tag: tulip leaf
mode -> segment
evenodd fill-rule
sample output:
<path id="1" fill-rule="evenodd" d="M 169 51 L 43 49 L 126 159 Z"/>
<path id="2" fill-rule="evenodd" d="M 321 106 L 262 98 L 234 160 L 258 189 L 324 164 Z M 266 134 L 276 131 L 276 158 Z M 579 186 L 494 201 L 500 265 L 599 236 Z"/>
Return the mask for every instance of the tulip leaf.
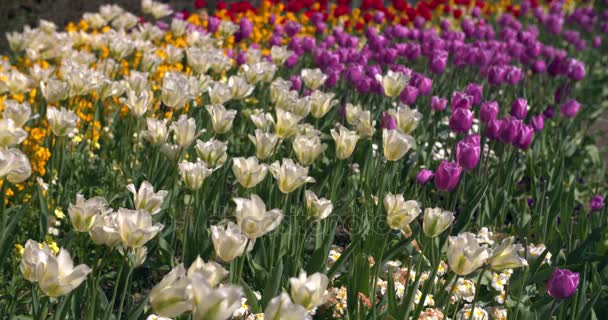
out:
<path id="1" fill-rule="evenodd" d="M 242 287 L 244 291 L 245 296 L 247 300 L 247 304 L 251 307 L 251 311 L 254 313 L 261 313 L 262 309 L 259 302 L 260 302 L 257 297 L 253 291 L 245 281 L 241 279 L 240 284 Z"/>
<path id="2" fill-rule="evenodd" d="M 278 294 L 280 287 L 281 282 L 283 275 L 283 271 L 284 267 L 282 261 L 279 261 L 277 265 L 273 268 L 263 293 L 261 302 L 260 302 L 262 306 L 266 307 L 269 301 Z"/>

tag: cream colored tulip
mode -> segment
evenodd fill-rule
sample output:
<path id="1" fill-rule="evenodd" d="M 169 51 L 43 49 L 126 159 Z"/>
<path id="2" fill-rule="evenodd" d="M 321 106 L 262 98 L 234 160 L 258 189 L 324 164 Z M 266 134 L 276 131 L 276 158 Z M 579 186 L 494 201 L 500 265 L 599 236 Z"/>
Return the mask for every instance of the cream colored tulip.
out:
<path id="1" fill-rule="evenodd" d="M 190 162 L 184 161 L 179 164 L 179 171 L 183 181 L 187 188 L 192 191 L 197 190 L 201 188 L 205 180 L 213 171 L 207 167 L 206 163 L 200 160 L 196 162 Z"/>
<path id="2" fill-rule="evenodd" d="M 317 119 L 321 118 L 327 114 L 331 108 L 338 104 L 338 100 L 334 100 L 335 94 L 334 92 L 324 93 L 320 91 L 316 90 L 309 96 L 311 109 L 311 114 Z"/>
<path id="3" fill-rule="evenodd" d="M 52 131 L 57 136 L 65 136 L 72 133 L 76 132 L 76 127 L 79 120 L 78 116 L 71 110 L 66 110 L 63 106 L 59 109 L 50 106 L 47 110 L 47 118 Z"/>
<path id="4" fill-rule="evenodd" d="M 422 114 L 415 109 L 411 109 L 408 105 L 401 104 L 395 109 L 389 109 L 387 113 L 395 119 L 397 124 L 397 128 L 406 134 L 413 132 L 422 118 Z"/>
<path id="5" fill-rule="evenodd" d="M 261 198 L 254 194 L 249 199 L 245 198 L 234 198 L 233 200 L 236 204 L 236 208 L 235 212 L 237 223 L 243 233 L 250 239 L 256 239 L 277 228 L 282 220 L 283 214 L 281 210 L 277 209 L 266 211 L 266 207 Z"/>
<path id="6" fill-rule="evenodd" d="M 284 46 L 273 46 L 271 49 L 271 57 L 272 61 L 275 65 L 280 66 L 284 64 L 288 57 L 289 58 L 293 53 L 293 51 L 289 50 Z"/>
<path id="7" fill-rule="evenodd" d="M 100 217 L 105 212 L 108 205 L 107 201 L 102 197 L 94 197 L 87 200 L 80 194 L 76 194 L 76 204 L 70 204 L 68 208 L 68 213 L 71 222 L 75 230 L 79 232 L 88 232 L 92 226 L 96 218 Z"/>
<path id="8" fill-rule="evenodd" d="M 341 160 L 349 158 L 352 154 L 356 146 L 359 136 L 353 131 L 351 131 L 341 125 L 338 130 L 333 129 L 330 131 L 336 145 L 336 157 Z"/>
<path id="9" fill-rule="evenodd" d="M 137 191 L 134 184 L 129 184 L 126 189 L 133 194 L 135 208 L 140 210 L 144 210 L 150 214 L 155 214 L 160 212 L 164 199 L 169 192 L 165 190 L 161 190 L 155 193 L 154 188 L 149 182 L 143 181 Z"/>
<path id="10" fill-rule="evenodd" d="M 14 146 L 23 142 L 26 138 L 28 134 L 25 130 L 15 124 L 14 120 L 9 118 L 5 118 L 0 120 L 0 148 L 6 148 Z"/>
<path id="11" fill-rule="evenodd" d="M 192 300 L 191 281 L 187 274 L 183 264 L 178 264 L 171 272 L 164 276 L 160 283 L 159 283 L 151 290 L 149 295 L 150 303 L 154 312 L 164 317 L 175 317 L 192 309 Z"/>
<path id="12" fill-rule="evenodd" d="M 233 99 L 240 100 L 244 99 L 250 95 L 256 87 L 249 84 L 244 78 L 237 76 L 231 76 L 228 80 L 228 86 L 232 91 Z"/>
<path id="13" fill-rule="evenodd" d="M 257 185 L 265 178 L 268 171 L 268 167 L 264 164 L 260 164 L 256 157 L 243 158 L 241 157 L 237 157 L 233 159 L 233 163 L 232 170 L 239 184 L 245 188 L 251 188 Z"/>
<path id="14" fill-rule="evenodd" d="M 161 91 L 161 100 L 168 108 L 180 109 L 184 107 L 184 105 L 194 99 L 194 89 L 189 79 L 183 74 L 175 72 L 168 72 L 163 76 Z"/>
<path id="15" fill-rule="evenodd" d="M 4 119 L 10 119 L 14 122 L 14 126 L 18 128 L 22 127 L 30 118 L 32 113 L 31 108 L 28 102 L 20 103 L 14 100 L 5 100 L 4 103 L 4 110 L 2 114 Z"/>
<path id="16" fill-rule="evenodd" d="M 213 261 L 205 262 L 203 260 L 199 255 L 195 260 L 190 266 L 187 273 L 188 277 L 192 279 L 195 274 L 200 274 L 207 282 L 211 287 L 215 287 L 219 285 L 224 278 L 230 273 L 226 270 L 219 264 Z"/>
<path id="17" fill-rule="evenodd" d="M 119 244 L 121 240 L 118 230 L 117 213 L 109 211 L 100 216 L 95 218 L 92 225 L 89 230 L 89 234 L 94 243 L 98 245 L 105 245 L 112 248 Z"/>
<path id="18" fill-rule="evenodd" d="M 280 143 L 280 140 L 277 135 L 268 132 L 264 132 L 260 129 L 256 129 L 255 136 L 249 134 L 249 138 L 256 148 L 256 157 L 261 160 L 264 160 L 272 156 L 277 147 Z"/>
<path id="19" fill-rule="evenodd" d="M 167 119 L 162 119 L 162 120 L 151 118 L 147 118 L 146 121 L 147 126 L 147 130 L 142 131 L 142 137 L 149 142 L 155 146 L 159 146 L 166 142 L 168 134 Z"/>
<path id="20" fill-rule="evenodd" d="M 440 208 L 427 208 L 424 213 L 423 228 L 424 233 L 429 237 L 433 238 L 439 235 L 449 227 L 455 219 L 455 217 L 453 213 L 449 211 L 445 211 Z"/>
<path id="21" fill-rule="evenodd" d="M 233 123 L 234 118 L 236 117 L 237 111 L 235 110 L 227 110 L 221 103 L 216 105 L 208 105 L 207 110 L 211 118 L 212 125 L 215 132 L 219 134 L 227 133 L 231 130 Z"/>
<path id="22" fill-rule="evenodd" d="M 488 262 L 493 270 L 500 271 L 528 266 L 526 259 L 522 258 L 519 254 L 519 252 L 524 251 L 522 244 L 514 244 L 515 238 L 511 236 L 504 239 L 503 240 L 500 245 L 494 248 L 488 260 Z"/>
<path id="23" fill-rule="evenodd" d="M 9 182 L 14 183 L 21 183 L 30 177 L 32 171 L 31 166 L 29 160 L 25 154 L 21 150 L 17 149 L 0 149 L 0 178 L 6 178 Z"/>
<path id="24" fill-rule="evenodd" d="M 191 278 L 192 282 L 192 311 L 193 319 L 218 320 L 225 320 L 231 318 L 234 312 L 242 305 L 241 300 L 243 296 L 243 292 L 240 287 L 232 285 L 228 285 L 218 288 L 214 288 L 208 284 L 205 278 L 201 274 L 196 274 Z"/>
<path id="25" fill-rule="evenodd" d="M 196 151 L 200 159 L 205 162 L 208 166 L 210 168 L 216 169 L 222 166 L 226 162 L 227 158 L 227 143 L 215 139 L 211 139 L 211 140 L 204 142 L 200 140 L 197 140 L 196 147 Z"/>
<path id="26" fill-rule="evenodd" d="M 161 223 L 153 224 L 152 217 L 149 213 L 143 210 L 132 210 L 120 208 L 117 213 L 117 224 L 118 230 L 123 246 L 131 248 L 138 248 L 144 245 L 158 234 L 164 227 Z"/>
<path id="27" fill-rule="evenodd" d="M 310 311 L 319 306 L 325 303 L 328 297 L 327 287 L 329 283 L 329 279 L 325 274 L 319 273 L 315 273 L 309 276 L 308 277 L 305 271 L 301 271 L 297 278 L 291 278 L 289 280 L 291 288 L 290 292 L 293 302 L 305 308 Z"/>
<path id="28" fill-rule="evenodd" d="M 307 210 L 308 216 L 317 221 L 322 220 L 326 218 L 330 215 L 333 210 L 333 205 L 331 201 L 325 198 L 319 198 L 316 194 L 309 190 L 305 190 L 305 198 L 307 206 Z"/>
<path id="29" fill-rule="evenodd" d="M 145 90 L 138 94 L 132 90 L 128 90 L 127 93 L 127 98 L 121 98 L 121 102 L 125 104 L 128 108 L 133 116 L 138 117 L 142 117 L 147 111 L 151 106 L 152 102 L 152 98 L 150 93 Z"/>
<path id="30" fill-rule="evenodd" d="M 481 247 L 477 239 L 474 234 L 467 232 L 454 236 L 450 236 L 448 239 L 448 246 L 447 253 L 448 263 L 450 267 L 457 275 L 462 276 L 468 275 L 476 270 L 486 263 L 489 253 L 487 248 Z"/>
<path id="31" fill-rule="evenodd" d="M 45 272 L 49 257 L 53 255 L 52 251 L 46 243 L 39 243 L 31 239 L 26 242 L 23 253 L 21 257 L 20 265 L 19 267 L 22 274 L 25 279 L 33 283 L 38 282 L 44 272 Z"/>
<path id="32" fill-rule="evenodd" d="M 302 306 L 293 303 L 288 294 L 283 292 L 278 296 L 271 299 L 266 308 L 264 312 L 264 318 L 272 319 L 291 320 L 301 320 L 310 319 L 307 310 Z"/>
<path id="33" fill-rule="evenodd" d="M 399 96 L 407 84 L 410 77 L 400 72 L 396 72 L 389 70 L 386 76 L 376 75 L 376 80 L 380 82 L 384 90 L 385 95 L 392 98 Z"/>
<path id="34" fill-rule="evenodd" d="M 205 130 L 196 131 L 196 122 L 194 118 L 189 118 L 185 115 L 181 115 L 178 120 L 172 123 L 170 127 L 171 131 L 173 131 L 174 139 L 175 143 L 185 148 L 189 147 L 195 139 L 205 132 Z"/>
<path id="35" fill-rule="evenodd" d="M 211 237 L 216 255 L 218 258 L 227 263 L 232 262 L 235 258 L 243 255 L 246 249 L 248 240 L 247 236 L 243 233 L 237 225 L 232 222 L 229 222 L 225 225 L 211 226 Z M 253 249 L 253 246 L 249 247 Z"/>
<path id="36" fill-rule="evenodd" d="M 47 81 L 43 81 L 40 85 L 42 94 L 49 103 L 56 103 L 63 100 L 67 98 L 69 89 L 69 85 L 65 81 L 54 79 L 48 79 Z"/>
<path id="37" fill-rule="evenodd" d="M 402 158 L 410 149 L 414 145 L 415 141 L 413 137 L 409 135 L 403 133 L 398 130 L 387 130 L 385 129 L 382 136 L 383 140 L 383 145 L 384 155 L 388 161 L 396 161 Z"/>
<path id="38" fill-rule="evenodd" d="M 308 166 L 312 164 L 327 148 L 327 144 L 322 144 L 319 136 L 312 134 L 307 135 L 297 135 L 292 144 L 293 148 L 295 152 L 299 162 L 303 165 Z"/>
<path id="39" fill-rule="evenodd" d="M 250 119 L 256 127 L 258 129 L 263 130 L 261 131 L 267 132 L 273 128 L 275 124 L 274 118 L 273 118 L 272 114 L 264 112 L 258 112 L 260 113 L 255 113 L 250 115 L 249 117 Z"/>
<path id="40" fill-rule="evenodd" d="M 297 131 L 297 126 L 299 122 L 302 118 L 296 115 L 282 109 L 278 108 L 276 110 L 277 121 L 275 129 L 276 135 L 282 139 L 286 139 L 292 137 Z"/>
<path id="41" fill-rule="evenodd" d="M 223 104 L 233 99 L 233 91 L 228 85 L 224 83 L 216 82 L 210 89 L 208 92 L 209 97 L 212 104 Z"/>
<path id="42" fill-rule="evenodd" d="M 42 291 L 49 297 L 58 297 L 67 294 L 79 286 L 84 281 L 86 277 L 91 271 L 89 267 L 83 264 L 74 267 L 74 263 L 68 251 L 62 248 L 61 248 L 58 255 L 49 255 L 43 272 L 39 275 L 38 282 Z"/>
<path id="43" fill-rule="evenodd" d="M 281 192 L 286 194 L 293 191 L 306 183 L 314 183 L 315 179 L 307 175 L 309 168 L 298 165 L 291 158 L 284 158 L 281 164 L 278 160 L 272 164 L 269 169 L 274 177 L 278 182 L 278 186 Z"/>
<path id="44" fill-rule="evenodd" d="M 364 111 L 359 114 L 357 118 L 352 122 L 355 128 L 361 139 L 370 138 L 374 136 L 375 130 L 375 121 L 371 121 L 371 115 L 370 111 Z"/>
<path id="45" fill-rule="evenodd" d="M 403 194 L 396 194 L 388 193 L 384 198 L 383 202 L 387 215 L 387 222 L 390 227 L 395 230 L 402 230 L 408 226 L 421 212 L 418 202 L 414 200 L 405 201 Z"/>
<path id="46" fill-rule="evenodd" d="M 326 82 L 327 76 L 318 68 L 313 69 L 302 69 L 301 74 L 301 79 L 305 86 L 311 90 L 316 90 Z"/>

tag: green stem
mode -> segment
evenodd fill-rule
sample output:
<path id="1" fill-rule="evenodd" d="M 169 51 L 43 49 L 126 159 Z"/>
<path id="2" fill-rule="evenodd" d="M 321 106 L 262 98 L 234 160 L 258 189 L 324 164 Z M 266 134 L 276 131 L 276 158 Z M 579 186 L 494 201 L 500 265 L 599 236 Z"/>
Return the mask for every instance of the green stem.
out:
<path id="1" fill-rule="evenodd" d="M 129 270 L 126 278 L 125 283 L 121 297 L 121 300 L 119 306 L 117 317 L 117 319 L 121 319 L 122 317 L 122 312 L 126 296 L 128 291 L 129 291 L 131 276 L 134 268 L 129 265 Z M 127 254 L 124 255 L 127 256 Z"/>
<path id="2" fill-rule="evenodd" d="M 118 291 L 118 289 L 124 268 L 124 266 L 125 262 L 122 262 L 115 283 L 111 300 L 106 309 L 104 313 L 104 319 L 107 320 L 110 318 L 110 315 L 115 303 Z"/>
<path id="3" fill-rule="evenodd" d="M 475 295 L 471 308 L 471 314 L 469 318 L 469 319 L 473 319 L 477 299 L 479 295 L 481 283 L 482 278 L 487 268 L 488 267 L 484 267 L 480 272 L 478 276 L 477 280 L 475 284 L 476 288 L 476 292 Z"/>

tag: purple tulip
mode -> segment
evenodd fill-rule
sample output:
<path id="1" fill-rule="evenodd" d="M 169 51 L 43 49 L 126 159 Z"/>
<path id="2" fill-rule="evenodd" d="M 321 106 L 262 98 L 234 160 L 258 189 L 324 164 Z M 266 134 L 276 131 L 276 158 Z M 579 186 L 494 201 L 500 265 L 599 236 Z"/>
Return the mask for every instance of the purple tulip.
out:
<path id="1" fill-rule="evenodd" d="M 579 61 L 572 59 L 568 67 L 568 77 L 573 80 L 578 81 L 582 80 L 585 76 L 586 73 L 585 68 L 583 63 Z"/>
<path id="2" fill-rule="evenodd" d="M 246 52 L 242 51 L 240 51 L 236 56 L 236 62 L 238 66 L 242 65 L 246 63 Z"/>
<path id="3" fill-rule="evenodd" d="M 439 190 L 444 191 L 452 191 L 457 185 L 459 181 L 459 178 L 462 172 L 462 168 L 458 164 L 454 162 L 450 162 L 443 160 L 437 169 L 434 177 L 434 181 L 435 185 Z"/>
<path id="4" fill-rule="evenodd" d="M 290 57 L 286 59 L 285 64 L 286 67 L 291 68 L 295 67 L 295 66 L 298 62 L 298 58 L 299 58 L 297 54 L 294 54 L 290 56 Z"/>
<path id="5" fill-rule="evenodd" d="M 554 110 L 553 106 L 549 105 L 543 112 L 543 116 L 548 119 L 549 119 L 553 118 L 555 114 L 555 110 Z"/>
<path id="6" fill-rule="evenodd" d="M 522 120 L 526 118 L 528 111 L 528 103 L 526 99 L 521 98 L 517 98 L 513 103 L 510 112 L 511 115 L 518 119 Z"/>
<path id="7" fill-rule="evenodd" d="M 531 67 L 532 71 L 537 74 L 544 73 L 546 70 L 546 64 L 544 60 L 536 60 Z"/>
<path id="8" fill-rule="evenodd" d="M 580 103 L 573 99 L 571 99 L 567 101 L 560 107 L 560 111 L 562 115 L 566 117 L 571 118 L 575 117 L 579 111 L 581 107 Z"/>
<path id="9" fill-rule="evenodd" d="M 429 95 L 432 89 L 432 83 L 433 85 L 432 79 L 431 79 L 427 77 L 422 77 L 419 81 L 417 85 L 418 91 L 419 89 L 419 94 L 424 95 Z"/>
<path id="10" fill-rule="evenodd" d="M 434 176 L 434 174 L 431 170 L 427 169 L 421 169 L 416 176 L 416 179 L 419 184 L 424 185 L 428 183 Z"/>
<path id="11" fill-rule="evenodd" d="M 404 88 L 404 89 L 401 93 L 400 98 L 403 103 L 408 105 L 412 105 L 416 102 L 418 95 L 419 92 L 417 88 L 409 85 Z"/>
<path id="12" fill-rule="evenodd" d="M 502 142 L 508 144 L 512 143 L 517 137 L 519 133 L 519 130 L 522 124 L 521 120 L 510 118 L 506 118 L 502 120 L 500 128 L 498 134 L 498 139 Z"/>
<path id="13" fill-rule="evenodd" d="M 253 23 L 248 19 L 244 17 L 240 20 L 239 26 L 240 26 L 239 34 L 242 40 L 243 39 L 249 38 L 253 30 Z"/>
<path id="14" fill-rule="evenodd" d="M 290 37 L 292 37 L 301 31 L 301 25 L 294 21 L 289 20 L 285 25 L 285 29 L 284 27 L 285 33 Z"/>
<path id="15" fill-rule="evenodd" d="M 551 296 L 559 300 L 567 298 L 573 295 L 577 288 L 579 284 L 579 273 L 575 272 L 565 269 L 556 268 L 549 279 L 547 283 L 547 293 Z"/>
<path id="16" fill-rule="evenodd" d="M 472 100 L 473 105 L 478 105 L 481 101 L 483 97 L 483 85 L 479 84 L 471 83 L 466 87 L 465 92 L 466 94 L 472 97 L 473 101 Z"/>
<path id="17" fill-rule="evenodd" d="M 395 119 L 390 115 L 386 112 L 382 112 L 381 126 L 383 129 L 392 130 L 397 128 L 397 124 Z"/>
<path id="18" fill-rule="evenodd" d="M 534 115 L 533 117 L 532 115 L 531 122 L 532 126 L 536 132 L 539 132 L 543 130 L 544 126 L 544 116 L 542 115 Z"/>
<path id="19" fill-rule="evenodd" d="M 593 196 L 590 201 L 590 205 L 591 211 L 599 211 L 603 209 L 605 205 L 604 201 L 604 197 L 601 195 L 597 194 Z"/>
<path id="20" fill-rule="evenodd" d="M 499 85 L 503 83 L 505 79 L 505 73 L 506 75 L 505 68 L 502 66 L 493 66 L 489 68 L 487 76 L 488 78 L 489 83 L 493 85 Z"/>
<path id="21" fill-rule="evenodd" d="M 451 102 L 451 106 L 453 110 L 460 109 L 458 108 L 463 108 L 467 109 L 471 108 L 472 104 L 474 98 L 466 93 L 465 93 L 457 91 L 453 93 L 453 94 Z"/>
<path id="22" fill-rule="evenodd" d="M 487 101 L 482 103 L 480 110 L 480 118 L 483 123 L 487 123 L 492 120 L 496 119 L 499 112 L 499 107 L 497 102 L 495 101 Z"/>
<path id="23" fill-rule="evenodd" d="M 528 149 L 532 142 L 534 135 L 534 129 L 530 126 L 522 124 L 519 129 L 517 136 L 513 142 L 513 145 L 523 150 L 524 150 Z"/>
<path id="24" fill-rule="evenodd" d="M 301 77 L 296 75 L 292 75 L 290 78 L 290 80 L 292 84 L 291 89 L 299 92 L 302 86 L 302 82 Z"/>
<path id="25" fill-rule="evenodd" d="M 452 131 L 456 133 L 467 133 L 471 127 L 473 120 L 473 114 L 470 110 L 463 108 L 458 108 L 453 111 L 449 121 L 449 126 Z"/>
<path id="26" fill-rule="evenodd" d="M 502 120 L 499 120 L 495 119 L 497 120 L 490 120 L 487 124 L 485 133 L 488 138 L 492 140 L 497 140 L 499 139 L 499 135 L 502 122 Z"/>
<path id="27" fill-rule="evenodd" d="M 431 99 L 431 109 L 434 111 L 442 111 L 446 109 L 447 105 L 447 99 L 436 96 L 433 96 Z"/>
<path id="28" fill-rule="evenodd" d="M 592 41 L 592 46 L 597 49 L 598 48 L 600 48 L 602 44 L 602 40 L 601 36 L 595 36 Z"/>
<path id="29" fill-rule="evenodd" d="M 479 161 L 480 157 L 480 139 L 479 135 L 471 135 L 462 140 L 458 142 L 456 152 L 456 158 L 459 165 L 468 171 L 474 169 L 477 165 Z"/>
<path id="30" fill-rule="evenodd" d="M 208 31 L 212 33 L 216 32 L 221 22 L 222 21 L 218 18 L 212 16 L 208 18 L 208 23 L 207 27 Z"/>
<path id="31" fill-rule="evenodd" d="M 433 73 L 438 74 L 442 73 L 445 69 L 447 64 L 447 53 L 443 53 L 445 54 L 436 54 L 431 58 L 430 63 L 430 69 Z"/>

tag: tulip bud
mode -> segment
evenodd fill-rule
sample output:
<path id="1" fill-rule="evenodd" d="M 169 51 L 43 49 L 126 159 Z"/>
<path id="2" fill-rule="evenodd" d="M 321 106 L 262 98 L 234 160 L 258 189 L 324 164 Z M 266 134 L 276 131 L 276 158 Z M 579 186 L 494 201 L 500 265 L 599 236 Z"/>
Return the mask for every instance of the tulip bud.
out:
<path id="1" fill-rule="evenodd" d="M 277 146 L 280 142 L 279 137 L 272 133 L 264 132 L 259 129 L 255 129 L 255 136 L 249 134 L 249 138 L 256 147 L 256 157 L 261 160 L 264 160 L 270 157 L 274 152 Z"/>
<path id="2" fill-rule="evenodd" d="M 449 236 L 448 241 L 447 258 L 450 269 L 460 276 L 464 276 L 473 272 L 484 264 L 489 255 L 487 248 L 481 247 L 477 239 L 474 234 L 467 232 L 454 236 Z"/>
<path id="3" fill-rule="evenodd" d="M 184 161 L 179 164 L 179 171 L 183 181 L 186 186 L 189 190 L 193 191 L 197 190 L 201 188 L 205 180 L 213 171 L 207 167 L 206 163 L 200 160 L 194 163 L 190 162 Z"/>
<path id="4" fill-rule="evenodd" d="M 565 117 L 572 118 L 576 116 L 579 111 L 581 107 L 580 103 L 579 102 L 573 99 L 571 99 L 567 101 L 560 107 L 560 110 L 561 114 Z"/>
<path id="5" fill-rule="evenodd" d="M 167 119 L 160 120 L 152 118 L 147 118 L 146 121 L 147 126 L 147 130 L 142 131 L 141 136 L 146 140 L 152 144 L 158 146 L 164 143 L 167 139 L 168 132 L 167 127 Z"/>
<path id="6" fill-rule="evenodd" d="M 194 262 L 189 267 L 187 272 L 187 276 L 192 280 L 195 276 L 197 274 L 202 276 L 210 287 L 217 287 L 222 281 L 229 273 L 228 271 L 224 269 L 221 265 L 213 261 L 205 262 L 204 263 L 203 259 L 198 255 Z"/>
<path id="7" fill-rule="evenodd" d="M 473 113 L 469 109 L 463 108 L 458 108 L 453 111 L 449 121 L 449 126 L 452 131 L 456 133 L 467 133 L 472 126 L 473 118 Z"/>
<path id="8" fill-rule="evenodd" d="M 408 105 L 412 105 L 416 102 L 419 92 L 417 88 L 413 86 L 407 85 L 401 93 L 400 96 L 400 101 L 405 104 Z"/>
<path id="9" fill-rule="evenodd" d="M 539 132 L 543 130 L 544 126 L 544 116 L 542 115 L 536 115 L 531 118 L 531 122 L 532 126 L 536 132 Z"/>
<path id="10" fill-rule="evenodd" d="M 402 158 L 409 150 L 413 146 L 415 142 L 414 138 L 412 136 L 403 133 L 398 130 L 388 130 L 384 129 L 382 137 L 383 137 L 383 147 L 384 155 L 388 161 L 396 161 Z"/>
<path id="11" fill-rule="evenodd" d="M 529 108 L 527 100 L 522 98 L 517 98 L 513 103 L 511 109 L 510 114 L 516 118 L 522 120 L 526 118 L 528 111 Z"/>
<path id="12" fill-rule="evenodd" d="M 479 135 L 471 135 L 460 141 L 457 143 L 456 157 L 458 164 L 466 170 L 470 170 L 474 169 L 477 165 L 479 161 L 480 155 L 480 140 Z"/>
<path id="13" fill-rule="evenodd" d="M 397 128 L 397 124 L 395 118 L 388 113 L 387 112 L 383 112 L 382 115 L 381 123 L 381 127 L 384 129 L 393 130 Z"/>
<path id="14" fill-rule="evenodd" d="M 496 140 L 499 139 L 499 135 L 500 129 L 502 125 L 503 120 L 490 120 L 487 124 L 485 133 L 488 138 L 492 140 Z"/>
<path id="15" fill-rule="evenodd" d="M 245 251 L 248 240 L 247 236 L 241 232 L 237 225 L 230 221 L 226 226 L 211 226 L 211 236 L 215 251 L 217 257 L 227 263 L 231 262 L 237 257 L 241 256 Z M 250 245 L 250 249 L 254 248 Z"/>
<path id="16" fill-rule="evenodd" d="M 315 90 L 322 86 L 325 82 L 327 80 L 327 76 L 318 68 L 314 69 L 302 69 L 301 73 L 301 77 L 302 81 L 307 88 L 311 90 Z"/>
<path id="17" fill-rule="evenodd" d="M 565 269 L 556 268 L 549 279 L 547 283 L 547 293 L 551 296 L 559 300 L 567 298 L 574 294 L 579 284 L 579 273 L 575 272 Z"/>
<path id="18" fill-rule="evenodd" d="M 336 157 L 341 160 L 349 158 L 352 154 L 360 137 L 353 131 L 351 131 L 344 127 L 340 125 L 339 131 L 332 129 L 331 132 L 332 137 L 336 145 Z"/>
<path id="19" fill-rule="evenodd" d="M 534 130 L 532 127 L 522 124 L 519 129 L 519 130 L 518 134 L 516 138 L 513 142 L 513 145 L 523 150 L 527 150 L 532 142 L 534 135 Z"/>
<path id="20" fill-rule="evenodd" d="M 591 211 L 599 211 L 603 209 L 605 204 L 604 203 L 604 197 L 601 195 L 597 194 L 593 196 L 590 201 L 590 207 Z"/>
<path id="21" fill-rule="evenodd" d="M 224 106 L 220 104 L 215 105 L 208 105 L 207 110 L 211 118 L 213 129 L 216 133 L 221 134 L 226 133 L 230 131 L 232 127 L 235 116 L 236 118 L 237 110 L 227 110 Z"/>
<path id="22" fill-rule="evenodd" d="M 196 131 L 196 123 L 194 118 L 190 118 L 186 115 L 181 115 L 177 121 L 173 122 L 170 126 L 170 128 L 173 133 L 174 142 L 178 145 L 185 148 L 189 147 L 196 138 L 206 131 L 204 130 Z"/>
<path id="23" fill-rule="evenodd" d="M 446 191 L 450 192 L 457 186 L 462 169 L 458 164 L 453 162 L 449 162 L 444 160 L 439 166 L 435 172 L 434 181 L 435 185 L 438 189 L 442 191 Z"/>
<path id="24" fill-rule="evenodd" d="M 191 281 L 192 299 L 192 319 L 199 319 L 222 320 L 231 318 L 233 314 L 242 304 L 241 300 L 243 296 L 242 288 L 232 285 L 228 285 L 218 288 L 214 288 L 208 284 L 207 279 L 202 275 L 197 273 L 190 277 Z"/>
<path id="25" fill-rule="evenodd" d="M 431 109 L 436 112 L 445 110 L 447 106 L 447 99 L 438 97 L 439 96 L 433 96 L 431 99 Z"/>
<path id="26" fill-rule="evenodd" d="M 498 139 L 502 142 L 506 144 L 512 143 L 517 137 L 522 124 L 521 120 L 510 118 L 506 118 L 501 121 L 500 128 L 498 134 Z"/>
<path id="27" fill-rule="evenodd" d="M 492 120 L 496 119 L 499 112 L 499 107 L 497 102 L 495 101 L 487 101 L 483 103 L 482 104 L 480 110 L 480 119 L 483 123 L 487 123 Z"/>
<path id="28" fill-rule="evenodd" d="M 439 235 L 449 227 L 455 219 L 453 212 L 445 211 L 440 208 L 427 208 L 424 213 L 423 230 L 426 235 L 431 238 L 435 237 Z"/>
<path id="29" fill-rule="evenodd" d="M 483 97 L 483 85 L 481 84 L 469 83 L 471 84 L 468 84 L 465 90 L 465 93 L 471 97 L 472 97 L 472 104 L 474 105 L 478 105 L 481 101 Z"/>
<path id="30" fill-rule="evenodd" d="M 423 170 L 419 171 L 416 177 L 417 182 L 422 185 L 424 185 L 428 183 L 434 176 L 434 174 L 431 170 L 427 169 L 421 169 Z"/>
<path id="31" fill-rule="evenodd" d="M 284 110 L 280 108 L 276 108 L 276 116 L 277 120 L 275 129 L 276 131 L 276 135 L 282 139 L 286 139 L 292 137 L 297 131 L 297 124 L 302 118 L 296 115 Z"/>
<path id="32" fill-rule="evenodd" d="M 388 112 L 397 122 L 397 128 L 404 133 L 409 134 L 415 130 L 419 123 L 422 118 L 422 114 L 415 109 L 411 109 L 408 105 L 400 105 L 395 109 L 389 109 Z"/>

